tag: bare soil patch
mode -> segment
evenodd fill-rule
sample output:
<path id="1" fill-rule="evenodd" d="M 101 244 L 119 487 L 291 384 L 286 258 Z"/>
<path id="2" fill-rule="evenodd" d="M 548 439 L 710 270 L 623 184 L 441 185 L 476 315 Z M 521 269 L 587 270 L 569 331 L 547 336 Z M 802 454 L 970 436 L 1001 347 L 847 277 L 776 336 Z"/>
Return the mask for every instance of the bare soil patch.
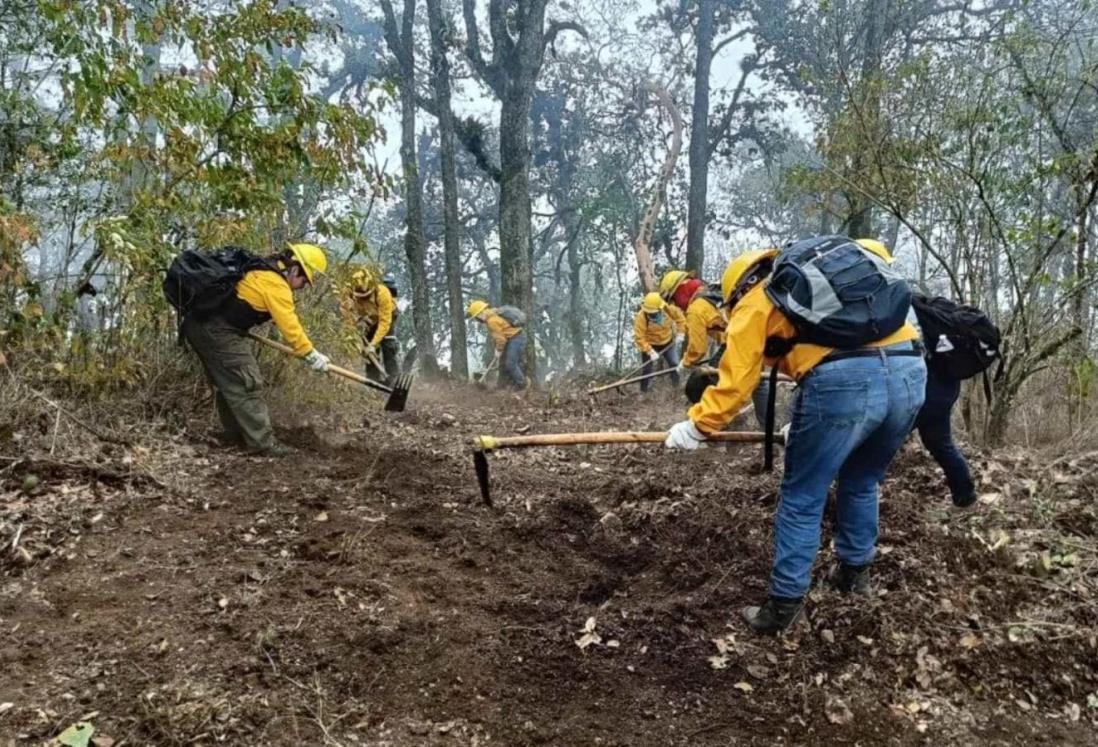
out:
<path id="1" fill-rule="evenodd" d="M 1094 744 L 1098 713 L 1098 512 L 1098 458 L 1052 459 L 1026 452 L 975 456 L 983 496 L 976 512 L 954 514 L 938 470 L 915 444 L 902 453 L 884 490 L 876 598 L 864 603 L 816 587 L 806 624 L 782 639 L 753 638 L 738 622 L 738 609 L 764 596 L 779 476 L 759 474 L 756 446 L 680 456 L 649 446 L 533 450 L 490 455 L 496 508 L 481 505 L 467 445 L 472 434 L 666 427 L 682 415 L 671 395 L 582 397 L 540 394 L 524 398 L 464 389 L 420 389 L 409 412 L 394 417 L 360 406 L 282 432 L 301 454 L 287 460 L 252 459 L 191 436 L 164 436 L 131 448 L 90 444 L 79 458 L 46 454 L 36 433 L 4 440 L 0 465 L 0 699 L 0 745 L 42 744 L 84 717 L 116 745 L 359 745 Z"/>

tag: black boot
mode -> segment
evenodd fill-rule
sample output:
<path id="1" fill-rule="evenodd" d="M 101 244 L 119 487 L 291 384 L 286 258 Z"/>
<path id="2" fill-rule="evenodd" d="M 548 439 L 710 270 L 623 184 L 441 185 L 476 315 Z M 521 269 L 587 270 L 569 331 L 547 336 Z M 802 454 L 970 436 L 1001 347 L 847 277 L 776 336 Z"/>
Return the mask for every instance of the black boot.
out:
<path id="1" fill-rule="evenodd" d="M 974 491 L 969 493 L 952 493 L 952 501 L 955 508 L 962 509 L 966 509 L 970 508 L 975 504 L 977 497 Z"/>
<path id="2" fill-rule="evenodd" d="M 855 566 L 840 562 L 832 571 L 829 579 L 832 586 L 841 593 L 852 593 L 869 597 L 871 592 L 869 564 Z"/>
<path id="3" fill-rule="evenodd" d="M 786 631 L 802 616 L 804 607 L 802 598 L 782 598 L 770 596 L 761 607 L 747 607 L 742 610 L 742 616 L 749 626 L 757 633 L 773 635 Z"/>

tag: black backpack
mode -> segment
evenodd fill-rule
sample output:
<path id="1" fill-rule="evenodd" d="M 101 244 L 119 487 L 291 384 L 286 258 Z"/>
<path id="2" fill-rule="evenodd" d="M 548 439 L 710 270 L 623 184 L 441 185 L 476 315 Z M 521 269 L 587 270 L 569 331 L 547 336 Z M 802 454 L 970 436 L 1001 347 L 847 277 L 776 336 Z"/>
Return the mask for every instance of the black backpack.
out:
<path id="1" fill-rule="evenodd" d="M 794 339 L 768 338 L 766 352 L 767 357 L 782 357 L 798 343 L 810 343 L 843 350 L 857 349 L 893 334 L 904 325 L 911 305 L 911 291 L 905 280 L 882 259 L 867 251 L 846 236 L 818 236 L 788 244 L 776 258 L 765 291 L 773 303 L 790 321 L 796 330 Z M 771 470 L 773 463 L 773 443 L 778 365 L 771 370 L 765 425 L 764 469 Z"/>
<path id="2" fill-rule="evenodd" d="M 189 250 L 185 250 L 175 257 L 168 269 L 162 286 L 167 300 L 177 312 L 181 323 L 184 318 L 193 315 L 197 318 L 207 318 L 223 308 L 235 298 L 236 286 L 247 272 L 258 269 L 279 270 L 273 260 L 259 257 L 242 248 L 229 246 L 211 253 Z"/>
<path id="3" fill-rule="evenodd" d="M 949 380 L 965 380 L 987 370 L 992 364 L 1001 359 L 1001 334 L 998 328 L 983 311 L 973 306 L 963 305 L 943 297 L 931 297 L 915 294 L 912 300 L 912 305 L 923 334 L 928 366 L 940 377 Z"/>
<path id="4" fill-rule="evenodd" d="M 771 300 L 796 328 L 797 334 L 794 343 L 809 343 L 840 349 L 855 349 L 884 338 L 900 329 L 905 322 L 910 306 L 911 292 L 905 280 L 883 260 L 866 251 L 846 236 L 821 236 L 798 241 L 786 247 L 777 257 L 765 291 Z"/>

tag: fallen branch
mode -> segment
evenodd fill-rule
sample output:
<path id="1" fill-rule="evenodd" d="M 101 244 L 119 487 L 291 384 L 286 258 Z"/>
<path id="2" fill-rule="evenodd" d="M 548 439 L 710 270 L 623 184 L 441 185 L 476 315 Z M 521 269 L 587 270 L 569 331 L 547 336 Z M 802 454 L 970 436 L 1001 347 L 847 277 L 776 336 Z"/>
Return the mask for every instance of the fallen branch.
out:
<path id="1" fill-rule="evenodd" d="M 128 446 L 132 445 L 132 441 L 123 437 L 109 435 L 82 420 L 62 406 L 31 387 L 26 388 L 31 394 L 40 399 L 57 410 L 58 416 L 64 415 L 73 422 L 99 439 L 105 442 Z M 56 441 L 56 429 L 54 438 Z"/>
<path id="2" fill-rule="evenodd" d="M 50 470 L 70 473 L 74 472 L 94 477 L 97 481 L 120 483 L 146 483 L 164 490 L 170 490 L 169 486 L 149 474 L 141 472 L 132 472 L 126 473 L 91 464 L 29 457 L 18 462 L 29 470 Z M 4 459 L 13 459 L 10 457 L 0 457 Z"/>

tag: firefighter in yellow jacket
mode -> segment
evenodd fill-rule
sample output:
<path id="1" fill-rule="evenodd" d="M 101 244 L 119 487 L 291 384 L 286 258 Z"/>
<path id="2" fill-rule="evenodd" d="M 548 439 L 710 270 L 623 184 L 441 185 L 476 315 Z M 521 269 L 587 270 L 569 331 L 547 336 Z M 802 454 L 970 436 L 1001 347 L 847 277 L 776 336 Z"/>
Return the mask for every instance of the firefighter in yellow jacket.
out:
<path id="1" fill-rule="evenodd" d="M 661 297 L 684 313 L 687 349 L 683 355 L 680 368 L 689 369 L 703 363 L 708 357 L 710 342 L 720 345 L 724 343 L 726 320 L 721 308 L 721 300 L 718 291 L 694 276 L 692 272 L 672 269 L 663 275 L 659 288 Z"/>
<path id="2" fill-rule="evenodd" d="M 892 458 L 907 437 L 923 401 L 926 373 L 916 329 L 904 322 L 896 331 L 863 347 L 839 350 L 808 343 L 793 344 L 782 357 L 771 357 L 797 337 L 799 331 L 771 297 L 767 282 L 778 252 L 764 249 L 734 258 L 722 277 L 722 293 L 730 315 L 726 349 L 719 364 L 719 379 L 688 412 L 688 419 L 671 427 L 666 443 L 669 448 L 693 450 L 705 442 L 707 435 L 722 430 L 758 385 L 763 363 L 776 366 L 799 383 L 785 450 L 785 468 L 775 520 L 775 555 L 768 597 L 761 606 L 745 608 L 742 616 L 757 633 L 783 632 L 800 617 L 820 539 L 820 526 L 831 482 L 836 481 L 837 516 L 833 539 L 838 562 L 830 581 L 841 592 L 869 594 L 869 565 L 873 559 L 877 534 L 878 487 Z M 873 258 L 881 277 L 898 278 L 882 259 Z M 820 298 L 836 300 L 835 291 L 821 286 Z"/>
<path id="3" fill-rule="evenodd" d="M 634 339 L 644 364 L 642 373 L 646 375 L 653 372 L 654 368 L 662 357 L 667 366 L 675 370 L 671 375 L 673 383 L 677 388 L 680 382 L 678 370 L 680 359 L 680 350 L 685 334 L 685 320 L 681 311 L 676 306 L 666 303 L 659 293 L 651 292 L 646 295 L 634 318 Z M 644 379 L 640 382 L 641 392 L 647 391 L 651 383 L 651 379 Z"/>
<path id="4" fill-rule="evenodd" d="M 393 381 L 399 373 L 399 347 L 393 329 L 397 313 L 397 307 L 391 291 L 371 269 L 360 269 L 353 274 L 352 279 L 349 304 L 344 304 L 345 313 L 349 312 L 353 316 L 360 339 L 362 353 L 366 361 L 366 374 L 369 378 Z M 379 355 L 384 371 L 378 367 Z"/>
<path id="5" fill-rule="evenodd" d="M 485 300 L 473 300 L 466 311 L 470 317 L 485 324 L 495 351 L 492 366 L 499 366 L 498 386 L 502 388 L 509 383 L 514 389 L 523 390 L 526 384 L 523 368 L 523 358 L 526 342 L 525 326 L 527 317 L 520 309 L 510 306 L 491 307 Z"/>
<path id="6" fill-rule="evenodd" d="M 290 245 L 286 251 L 269 260 L 267 268 L 250 270 L 237 283 L 235 297 L 208 317 L 184 316 L 180 331 L 199 357 L 215 392 L 216 407 L 223 429 L 223 441 L 245 447 L 250 453 L 268 456 L 280 456 L 291 452 L 289 448 L 279 443 L 274 436 L 267 407 L 262 395 L 264 384 L 252 345 L 244 334 L 251 328 L 267 321 L 273 321 L 287 344 L 293 348 L 295 354 L 316 371 L 326 371 L 329 365 L 329 358 L 316 350 L 304 330 L 296 313 L 293 293 L 310 284 L 328 268 L 326 256 L 321 247 L 300 243 Z"/>

